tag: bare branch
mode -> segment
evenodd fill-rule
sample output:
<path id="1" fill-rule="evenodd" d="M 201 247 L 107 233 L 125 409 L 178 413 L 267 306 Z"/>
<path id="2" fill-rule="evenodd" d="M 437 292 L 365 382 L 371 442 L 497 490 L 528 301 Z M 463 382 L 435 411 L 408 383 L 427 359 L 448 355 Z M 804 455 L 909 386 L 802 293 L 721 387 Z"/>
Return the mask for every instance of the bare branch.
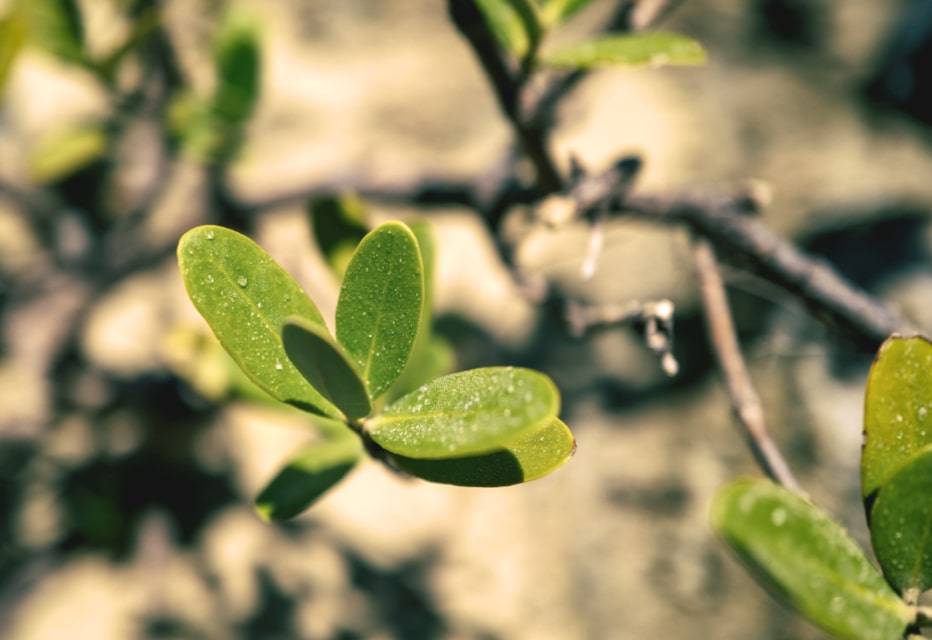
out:
<path id="1" fill-rule="evenodd" d="M 767 474 L 786 488 L 798 492 L 800 488 L 788 465 L 769 434 L 761 404 L 746 367 L 737 338 L 723 282 L 712 245 L 705 238 L 695 238 L 694 243 L 695 266 L 699 279 L 709 338 L 724 377 L 734 413 L 743 427 L 750 446 L 757 460 Z"/>

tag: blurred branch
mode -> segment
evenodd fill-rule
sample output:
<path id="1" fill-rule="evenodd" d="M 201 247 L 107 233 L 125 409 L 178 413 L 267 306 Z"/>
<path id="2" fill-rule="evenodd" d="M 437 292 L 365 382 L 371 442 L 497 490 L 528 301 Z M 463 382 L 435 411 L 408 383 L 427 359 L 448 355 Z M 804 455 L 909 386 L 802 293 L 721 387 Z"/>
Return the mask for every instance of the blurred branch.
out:
<path id="1" fill-rule="evenodd" d="M 694 238 L 694 256 L 710 342 L 724 377 L 734 413 L 743 427 L 750 446 L 760 465 L 771 478 L 790 490 L 800 492 L 800 488 L 787 463 L 769 434 L 760 400 L 753 385 L 740 349 L 723 282 L 712 245 L 704 238 Z"/>

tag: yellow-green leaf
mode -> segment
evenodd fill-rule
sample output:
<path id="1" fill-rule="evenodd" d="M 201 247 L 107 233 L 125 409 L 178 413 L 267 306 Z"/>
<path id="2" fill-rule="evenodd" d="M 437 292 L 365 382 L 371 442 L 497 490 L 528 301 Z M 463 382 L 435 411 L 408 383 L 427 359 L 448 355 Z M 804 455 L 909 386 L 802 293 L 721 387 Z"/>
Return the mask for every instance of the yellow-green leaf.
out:
<path id="1" fill-rule="evenodd" d="M 545 476 L 566 463 L 575 451 L 575 441 L 569 428 L 558 418 L 554 418 L 550 423 L 535 431 L 526 434 L 492 452 L 456 458 L 420 459 L 391 456 L 398 468 L 422 479 L 434 482 L 464 486 L 483 487 L 506 486 L 530 481 Z"/>
<path id="2" fill-rule="evenodd" d="M 107 149 L 107 135 L 103 128 L 95 123 L 67 127 L 53 131 L 42 138 L 31 153 L 29 160 L 29 175 L 37 182 L 54 182 L 68 177 L 103 157 Z"/>
<path id="3" fill-rule="evenodd" d="M 13 65 L 26 40 L 27 28 L 19 13 L 15 11 L 0 19 L 0 100 L 2 100 L 7 82 L 11 74 Z"/>
<path id="4" fill-rule="evenodd" d="M 318 310 L 296 282 L 267 254 L 249 238 L 226 228 L 208 225 L 191 229 L 179 240 L 178 257 L 182 277 L 189 296 L 220 342 L 250 379 L 273 397 L 311 412 L 338 418 L 342 415 L 335 406 L 309 384 L 288 358 L 280 335 L 286 318 L 298 316 L 321 328 L 325 326 Z"/>
<path id="5" fill-rule="evenodd" d="M 363 449 L 359 438 L 347 430 L 347 436 L 315 443 L 300 450 L 282 470 L 277 474 L 256 499 L 256 510 L 264 520 L 284 520 L 297 516 L 341 480 L 356 465 L 363 455 Z"/>
<path id="6" fill-rule="evenodd" d="M 920 449 L 932 443 L 932 344 L 924 336 L 907 337 L 893 336 L 884 342 L 870 371 L 865 395 L 864 442 L 861 463 L 862 494 L 869 506 L 874 493 L 887 481 Z"/>
<path id="7" fill-rule="evenodd" d="M 541 12 L 543 21 L 549 25 L 556 25 L 566 21 L 577 12 L 589 4 L 592 0 L 545 0 Z"/>
<path id="8" fill-rule="evenodd" d="M 665 32 L 647 32 L 618 35 L 611 35 L 566 47 L 544 56 L 543 63 L 552 67 L 567 68 L 589 68 L 599 66 L 626 66 L 703 65 L 706 60 L 705 50 L 698 42 L 684 35 Z"/>
<path id="9" fill-rule="evenodd" d="M 364 417 L 371 411 L 371 404 L 364 384 L 349 358 L 340 346 L 334 342 L 325 328 L 299 317 L 291 317 L 286 320 L 282 333 L 282 338 L 285 350 L 290 360 L 314 388 L 352 419 Z"/>
<path id="10" fill-rule="evenodd" d="M 755 575 L 772 594 L 836 637 L 851 640 L 899 640 L 913 617 L 912 611 L 894 592 L 843 528 L 810 502 L 766 480 L 760 479 L 743 479 L 723 487 L 716 496 L 712 509 L 712 525 Z"/>
<path id="11" fill-rule="evenodd" d="M 336 308 L 336 337 L 356 363 L 373 400 L 386 391 L 402 372 L 410 356 L 417 333 L 424 296 L 423 267 L 416 239 L 410 229 L 401 222 L 389 222 L 381 225 L 367 235 L 360 243 L 347 269 Z"/>
<path id="12" fill-rule="evenodd" d="M 887 481 L 882 486 L 872 508 L 870 525 L 873 548 L 889 582 L 901 593 L 911 590 L 917 595 L 932 587 L 932 446 L 927 446 L 918 452 Z"/>
<path id="13" fill-rule="evenodd" d="M 525 56 L 536 44 L 540 37 L 540 26 L 536 8 L 531 0 L 475 0 L 484 17 L 489 29 L 504 49 L 519 57 Z"/>
<path id="14" fill-rule="evenodd" d="M 16 4 L 27 22 L 31 41 L 65 61 L 81 63 L 85 61 L 84 46 L 84 29 L 77 0 L 21 0 Z"/>
<path id="15" fill-rule="evenodd" d="M 438 378 L 396 401 L 367 423 L 367 430 L 374 441 L 388 451 L 402 456 L 421 459 L 458 458 L 474 454 L 490 453 L 550 423 L 558 415 L 560 403 L 559 394 L 553 382 L 544 374 L 526 369 L 510 367 L 490 367 L 461 372 Z"/>

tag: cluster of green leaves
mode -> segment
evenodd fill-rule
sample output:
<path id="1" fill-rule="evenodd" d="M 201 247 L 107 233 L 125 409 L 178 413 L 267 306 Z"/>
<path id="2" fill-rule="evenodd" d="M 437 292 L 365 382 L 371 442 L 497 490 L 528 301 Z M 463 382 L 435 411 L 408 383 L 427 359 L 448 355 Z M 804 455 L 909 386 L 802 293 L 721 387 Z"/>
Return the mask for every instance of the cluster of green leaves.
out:
<path id="1" fill-rule="evenodd" d="M 702 65 L 706 58 L 705 50 L 698 42 L 684 35 L 667 32 L 644 32 L 608 34 L 589 40 L 538 53 L 545 36 L 550 30 L 561 25 L 589 4 L 592 0 L 476 0 L 489 28 L 503 49 L 519 59 L 552 68 L 585 68 L 614 65 L 631 66 Z"/>
<path id="2" fill-rule="evenodd" d="M 368 451 L 405 472 L 430 481 L 469 486 L 501 486 L 533 480 L 561 466 L 572 454 L 576 444 L 567 426 L 559 419 L 559 393 L 550 379 L 539 372 L 514 367 L 488 367 L 441 376 L 404 393 L 424 372 L 407 375 L 420 345 L 428 345 L 429 312 L 425 312 L 434 245 L 427 225 L 416 225 L 418 234 L 402 222 L 387 222 L 362 237 L 346 266 L 335 315 L 335 335 L 331 335 L 318 309 L 296 282 L 250 238 L 220 226 L 200 226 L 184 234 L 178 245 L 179 266 L 189 296 L 218 339 L 246 376 L 273 398 L 310 412 L 324 433 L 323 439 L 298 452 L 257 498 L 257 508 L 265 518 L 280 519 L 295 516 L 347 474 Z"/>
<path id="3" fill-rule="evenodd" d="M 892 337 L 883 344 L 869 374 L 865 404 L 865 441 L 861 462 L 862 491 L 873 549 L 882 570 L 882 576 L 843 528 L 809 501 L 765 480 L 740 480 L 722 489 L 716 498 L 712 517 L 714 527 L 772 592 L 821 627 L 841 638 L 856 640 L 896 640 L 913 630 L 919 619 L 916 606 L 919 596 L 932 586 L 932 448 L 932 343 L 923 337 Z"/>

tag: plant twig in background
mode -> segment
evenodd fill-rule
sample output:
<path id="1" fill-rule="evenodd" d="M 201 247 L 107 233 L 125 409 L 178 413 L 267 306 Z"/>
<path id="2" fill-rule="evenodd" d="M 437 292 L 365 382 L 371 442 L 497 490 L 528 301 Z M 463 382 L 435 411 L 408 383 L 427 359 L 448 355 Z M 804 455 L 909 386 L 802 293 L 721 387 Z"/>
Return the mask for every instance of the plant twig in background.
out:
<path id="1" fill-rule="evenodd" d="M 708 240 L 696 237 L 694 241 L 694 255 L 709 338 L 723 375 L 734 413 L 743 427 L 749 444 L 762 469 L 772 478 L 783 486 L 795 492 L 800 492 L 800 487 L 783 456 L 769 434 L 760 400 L 751 380 L 739 345 L 732 318 L 723 281 L 717 263 L 714 250 Z"/>

